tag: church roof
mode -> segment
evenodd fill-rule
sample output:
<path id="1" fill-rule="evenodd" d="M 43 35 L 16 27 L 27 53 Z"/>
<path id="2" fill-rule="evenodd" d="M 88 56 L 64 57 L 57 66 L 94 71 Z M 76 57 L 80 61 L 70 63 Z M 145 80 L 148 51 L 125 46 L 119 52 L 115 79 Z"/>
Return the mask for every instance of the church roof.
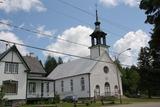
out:
<path id="1" fill-rule="evenodd" d="M 49 74 L 48 78 L 54 79 L 57 80 L 55 79 L 60 79 L 62 78 L 74 76 L 84 74 L 90 73 L 93 67 L 96 65 L 97 61 L 95 61 L 87 59 L 78 59 L 74 60 L 70 62 L 62 64 L 57 67 Z"/>

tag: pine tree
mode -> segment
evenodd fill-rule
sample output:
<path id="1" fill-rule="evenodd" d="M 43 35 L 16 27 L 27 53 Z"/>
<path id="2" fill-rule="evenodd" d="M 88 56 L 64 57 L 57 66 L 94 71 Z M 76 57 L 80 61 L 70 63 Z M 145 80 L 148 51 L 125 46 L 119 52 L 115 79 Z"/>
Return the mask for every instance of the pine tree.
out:
<path id="1" fill-rule="evenodd" d="M 152 74 L 151 76 L 152 72 L 152 68 L 151 64 L 152 58 L 151 59 L 150 49 L 147 47 L 143 47 L 145 48 L 141 48 L 139 55 L 138 62 L 138 67 L 139 71 L 140 79 L 139 87 L 141 91 L 141 93 L 145 93 L 143 92 L 147 91 L 148 97 L 151 98 L 151 95 L 152 91 L 151 93 L 152 89 L 151 91 L 152 85 L 151 81 L 152 77 Z"/>
<path id="2" fill-rule="evenodd" d="M 142 0 L 140 4 L 140 9 L 146 10 L 145 11 L 146 16 L 147 14 L 147 18 L 145 22 L 150 24 L 154 26 L 153 30 L 151 34 L 152 36 L 151 35 L 151 40 L 149 41 L 150 51 L 151 49 L 152 63 L 152 73 L 151 75 L 152 77 L 150 81 L 152 81 L 152 87 L 155 92 L 153 93 L 157 94 L 159 93 L 160 95 L 160 77 L 159 79 L 160 75 L 160 0 Z"/>
<path id="3" fill-rule="evenodd" d="M 63 64 L 63 61 L 61 57 L 58 57 L 58 65 L 61 64 Z"/>
<path id="4" fill-rule="evenodd" d="M 46 62 L 45 63 L 45 68 L 44 66 L 46 73 L 46 75 L 48 75 L 55 69 L 58 64 L 55 58 L 49 55 L 47 58 Z"/>
<path id="5" fill-rule="evenodd" d="M 133 97 L 137 95 L 138 85 L 140 78 L 140 77 L 137 71 L 138 71 L 137 68 L 138 67 L 133 66 L 130 68 L 123 68 L 121 65 L 119 60 L 115 60 L 115 62 L 120 71 L 122 75 L 122 85 L 124 94 L 129 97 Z"/>
<path id="6" fill-rule="evenodd" d="M 123 68 L 122 77 L 122 83 L 124 94 L 129 97 L 133 97 L 137 96 L 138 90 L 138 85 L 140 78 L 139 73 L 138 75 L 137 68 L 134 66 L 133 66 L 130 68 L 126 67 L 128 68 Z"/>

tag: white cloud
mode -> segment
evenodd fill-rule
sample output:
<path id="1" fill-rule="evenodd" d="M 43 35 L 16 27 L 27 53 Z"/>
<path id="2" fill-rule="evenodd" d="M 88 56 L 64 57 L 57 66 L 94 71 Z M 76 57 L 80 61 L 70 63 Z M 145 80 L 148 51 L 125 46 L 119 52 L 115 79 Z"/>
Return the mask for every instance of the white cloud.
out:
<path id="1" fill-rule="evenodd" d="M 42 26 L 38 26 L 37 31 L 40 33 L 36 35 L 40 38 L 41 37 L 43 37 L 48 35 L 48 37 L 50 37 L 55 34 L 55 30 L 45 30 L 45 26 L 43 24 Z"/>
<path id="2" fill-rule="evenodd" d="M 114 47 L 114 51 L 115 49 L 117 53 L 120 53 L 129 48 L 131 48 L 131 51 L 127 51 L 120 55 L 119 58 L 119 59 L 123 65 L 124 64 L 129 65 L 136 64 L 137 59 L 139 51 L 141 47 L 144 47 L 148 45 L 148 40 L 149 42 L 150 38 L 145 32 L 141 30 L 137 30 L 136 32 L 130 31 L 132 32 L 127 33 L 124 37 L 117 41 L 116 42 L 113 47 Z"/>
<path id="3" fill-rule="evenodd" d="M 33 9 L 39 12 L 46 11 L 46 9 L 43 4 L 40 0 L 5 0 L 4 2 L 0 4 L 0 9 L 3 10 L 8 13 L 10 12 L 23 10 L 24 11 L 28 12 L 32 9 Z"/>
<path id="4" fill-rule="evenodd" d="M 10 26 L 6 25 L 7 23 L 8 25 L 11 21 L 4 19 L 0 20 L 0 22 L 3 22 L 1 23 L 0 24 L 0 30 L 11 30 L 12 28 Z M 4 22 L 5 24 L 3 24 Z"/>
<path id="5" fill-rule="evenodd" d="M 84 26 L 78 25 L 80 26 L 70 28 L 66 30 L 62 33 L 62 35 L 57 36 L 60 38 L 62 38 L 66 40 L 75 41 L 73 42 L 84 44 L 89 46 L 90 44 L 90 39 L 89 35 L 91 34 L 93 30 L 91 28 Z M 47 46 L 47 49 L 52 50 L 53 50 L 66 53 L 72 54 L 74 55 L 85 56 L 89 55 L 89 49 L 86 47 L 73 44 L 59 40 L 57 40 L 57 41 Z M 49 53 L 51 55 L 65 57 L 65 55 L 64 55 Z M 45 56 L 49 54 L 44 52 Z M 68 57 L 67 58 L 68 60 Z"/>
<path id="6" fill-rule="evenodd" d="M 140 0 L 123 0 L 123 2 L 127 5 L 132 6 L 130 7 L 138 6 L 140 2 Z"/>
<path id="7" fill-rule="evenodd" d="M 100 2 L 101 3 L 107 6 L 108 7 L 112 6 L 116 6 L 121 3 L 122 3 L 131 7 L 133 7 L 138 6 L 138 5 L 140 2 L 140 0 L 99 0 Z"/>
<path id="8" fill-rule="evenodd" d="M 14 33 L 7 31 L 1 31 L 0 34 L 0 39 L 14 42 L 23 44 L 23 41 L 18 38 Z M 26 53 L 28 53 L 27 49 L 26 48 L 21 46 L 17 46 L 17 47 L 22 55 L 26 55 Z M 0 49 L 0 53 L 4 51 L 5 51 L 6 47 L 5 43 L 4 42 L 0 42 L 1 48 Z M 14 44 L 9 44 L 12 45 Z"/>
<path id="9" fill-rule="evenodd" d="M 118 4 L 118 0 L 100 0 L 100 4 L 101 3 L 107 6 L 116 6 Z"/>

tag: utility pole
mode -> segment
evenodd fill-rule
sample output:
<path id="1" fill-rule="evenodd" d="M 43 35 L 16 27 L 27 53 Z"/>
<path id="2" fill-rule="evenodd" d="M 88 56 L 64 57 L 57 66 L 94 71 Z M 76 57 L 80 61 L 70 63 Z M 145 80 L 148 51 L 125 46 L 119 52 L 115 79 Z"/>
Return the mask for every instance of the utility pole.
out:
<path id="1" fill-rule="evenodd" d="M 117 73 L 117 79 L 119 91 L 120 104 L 122 104 L 122 97 L 121 92 L 120 79 L 120 75 L 118 71 L 119 71 L 118 66 L 119 65 L 115 62 Z M 129 50 L 131 50 L 131 48 L 129 48 L 121 52 L 116 56 L 118 57 L 115 57 L 116 62 L 118 59 L 119 61 L 119 56 L 123 53 Z"/>

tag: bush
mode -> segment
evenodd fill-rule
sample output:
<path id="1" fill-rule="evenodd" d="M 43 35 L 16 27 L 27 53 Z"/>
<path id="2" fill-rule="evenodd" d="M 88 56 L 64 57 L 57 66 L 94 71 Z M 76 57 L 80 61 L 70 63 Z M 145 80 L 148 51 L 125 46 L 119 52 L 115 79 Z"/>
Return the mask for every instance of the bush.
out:
<path id="1" fill-rule="evenodd" d="M 6 99 L 4 99 L 5 94 L 3 90 L 3 88 L 4 87 L 0 86 L 0 107 L 5 107 L 5 103 Z"/>
<path id="2" fill-rule="evenodd" d="M 54 104 L 59 103 L 60 103 L 60 96 L 59 95 L 55 95 L 54 99 L 53 97 L 53 102 Z"/>

